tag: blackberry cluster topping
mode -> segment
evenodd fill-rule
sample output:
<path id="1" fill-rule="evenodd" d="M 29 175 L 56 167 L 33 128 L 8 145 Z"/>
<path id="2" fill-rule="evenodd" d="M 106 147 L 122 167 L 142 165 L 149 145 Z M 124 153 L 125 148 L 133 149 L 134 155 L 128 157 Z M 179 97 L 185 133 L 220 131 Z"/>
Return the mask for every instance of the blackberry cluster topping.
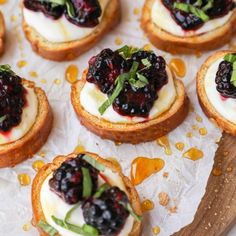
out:
<path id="1" fill-rule="evenodd" d="M 224 0 L 226 1 L 218 0 L 200 0 L 202 1 L 196 0 L 162 0 L 163 3 L 170 12 L 172 17 L 175 21 L 178 24 L 185 30 L 195 30 L 201 27 L 205 22 L 215 18 L 221 17 L 228 14 L 231 10 L 235 8 L 235 2 L 232 0 Z"/>
<path id="2" fill-rule="evenodd" d="M 219 65 L 215 80 L 216 84 L 216 88 L 219 93 L 224 97 L 229 98 L 236 98 L 236 76 L 235 72 L 236 66 L 236 54 L 227 54 L 224 59 Z"/>
<path id="3" fill-rule="evenodd" d="M 128 202 L 128 199 L 125 193 L 116 187 L 111 187 L 102 194 L 100 198 L 91 198 L 86 201 L 83 205 L 82 210 L 83 208 L 83 214 L 85 222 L 90 225 L 94 227 L 98 230 L 101 235 L 108 236 L 118 235 L 124 225 L 129 214 L 125 206 Z"/>
<path id="4" fill-rule="evenodd" d="M 62 165 L 53 173 L 53 177 L 49 181 L 50 189 L 54 192 L 68 204 L 74 204 L 86 198 L 83 194 L 84 190 L 83 182 L 84 176 L 81 168 L 86 168 L 89 172 L 91 179 L 92 185 L 92 189 L 91 193 L 93 193 L 97 190 L 98 182 L 98 170 L 96 169 L 86 161 L 82 159 L 83 155 L 78 155 L 78 157 L 69 159 L 62 163 Z"/>
<path id="5" fill-rule="evenodd" d="M 93 27 L 99 24 L 99 18 L 102 12 L 101 7 L 98 0 L 63 0 L 59 1 L 45 0 L 24 0 L 24 5 L 27 9 L 38 12 L 42 12 L 46 16 L 56 20 L 60 18 L 64 14 L 69 21 L 74 24 L 81 27 Z"/>
<path id="6" fill-rule="evenodd" d="M 8 131 L 13 127 L 18 125 L 21 121 L 21 117 L 23 108 L 26 103 L 26 101 L 25 97 L 26 91 L 23 86 L 22 83 L 22 79 L 13 72 L 8 65 L 1 65 L 0 68 L 0 131 L 4 132 Z"/>
<path id="7" fill-rule="evenodd" d="M 109 105 L 112 105 L 115 111 L 124 116 L 132 116 L 148 117 L 150 111 L 155 101 L 158 97 L 157 93 L 168 81 L 168 77 L 166 71 L 166 64 L 163 58 L 155 55 L 152 51 L 145 51 L 141 49 L 133 48 L 126 46 L 113 52 L 111 49 L 103 49 L 98 55 L 91 58 L 89 62 L 89 67 L 87 75 L 87 81 L 96 85 L 100 91 L 108 95 L 108 99 L 99 109 L 100 113 L 103 114 Z"/>

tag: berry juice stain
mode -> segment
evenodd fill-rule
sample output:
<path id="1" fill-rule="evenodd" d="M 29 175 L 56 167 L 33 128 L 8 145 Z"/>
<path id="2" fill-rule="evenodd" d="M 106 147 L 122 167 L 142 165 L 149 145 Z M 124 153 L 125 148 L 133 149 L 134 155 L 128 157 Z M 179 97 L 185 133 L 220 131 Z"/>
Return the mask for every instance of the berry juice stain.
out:
<path id="1" fill-rule="evenodd" d="M 136 157 L 138 158 L 134 159 L 131 165 L 131 171 L 130 175 L 131 177 L 131 181 L 134 185 L 138 185 L 142 183 L 142 182 L 153 174 L 154 174 L 162 170 L 165 164 L 164 160 L 163 160 L 159 158 L 152 158 L 154 159 L 143 157 Z"/>

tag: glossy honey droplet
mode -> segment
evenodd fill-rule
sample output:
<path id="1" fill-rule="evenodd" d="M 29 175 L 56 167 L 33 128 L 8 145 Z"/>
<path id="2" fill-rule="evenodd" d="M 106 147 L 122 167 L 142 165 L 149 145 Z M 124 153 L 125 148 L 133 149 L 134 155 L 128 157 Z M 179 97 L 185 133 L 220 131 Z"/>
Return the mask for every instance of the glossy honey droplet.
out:
<path id="1" fill-rule="evenodd" d="M 200 123 L 202 122 L 202 118 L 198 115 L 196 115 L 196 121 Z"/>
<path id="2" fill-rule="evenodd" d="M 165 149 L 165 154 L 167 155 L 171 155 L 172 153 L 172 149 L 171 151 L 169 140 L 167 136 L 162 136 L 162 137 L 157 139 L 156 141 L 158 145 L 159 145 Z"/>
<path id="3" fill-rule="evenodd" d="M 66 70 L 65 73 L 65 77 L 66 81 L 67 81 L 72 84 L 76 82 L 78 79 L 78 77 L 79 71 L 77 66 L 72 64 L 73 65 L 69 65 Z"/>
<path id="4" fill-rule="evenodd" d="M 55 79 L 54 82 L 56 85 L 60 85 L 61 84 L 61 80 L 59 79 Z"/>
<path id="5" fill-rule="evenodd" d="M 215 176 L 221 176 L 222 174 L 222 170 L 220 168 L 216 167 L 214 167 L 212 171 L 212 174 Z"/>
<path id="6" fill-rule="evenodd" d="M 177 142 L 175 145 L 176 149 L 180 151 L 184 151 L 183 150 L 185 146 L 184 143 L 180 142 Z"/>
<path id="7" fill-rule="evenodd" d="M 186 67 L 185 63 L 182 59 L 178 58 L 172 58 L 169 63 L 169 66 L 172 71 L 172 73 L 173 71 L 175 75 L 182 78 L 185 77 L 186 73 Z"/>
<path id="8" fill-rule="evenodd" d="M 135 15 L 139 15 L 140 13 L 140 8 L 134 8 L 133 13 Z"/>
<path id="9" fill-rule="evenodd" d="M 30 176 L 28 174 L 24 173 L 20 174 L 18 174 L 18 180 L 21 186 L 25 186 L 30 185 L 31 181 Z"/>
<path id="10" fill-rule="evenodd" d="M 119 46 L 123 43 L 122 39 L 118 37 L 115 39 L 115 44 Z"/>
<path id="11" fill-rule="evenodd" d="M 17 62 L 17 66 L 20 68 L 22 68 L 26 66 L 27 64 L 28 63 L 24 60 L 21 60 Z"/>
<path id="12" fill-rule="evenodd" d="M 156 226 L 152 228 L 152 231 L 154 235 L 158 235 L 160 232 L 160 227 L 158 226 Z"/>
<path id="13" fill-rule="evenodd" d="M 85 147 L 83 146 L 84 145 L 78 144 L 74 150 L 74 153 L 80 153 L 85 152 Z"/>
<path id="14" fill-rule="evenodd" d="M 193 161 L 196 161 L 202 158 L 203 158 L 204 154 L 202 151 L 194 147 L 191 148 L 183 154 L 183 158 L 184 157 Z"/>
<path id="15" fill-rule="evenodd" d="M 36 78 L 38 77 L 38 73 L 35 71 L 30 71 L 29 74 L 31 77 Z"/>
<path id="16" fill-rule="evenodd" d="M 148 199 L 147 199 L 143 201 L 142 200 L 141 207 L 143 213 L 154 209 L 154 202 Z"/>
<path id="17" fill-rule="evenodd" d="M 165 164 L 164 160 L 163 160 L 159 158 L 152 158 L 154 159 L 143 157 L 138 157 L 132 161 L 131 167 L 131 171 L 130 175 L 131 177 L 131 181 L 134 185 L 138 185 L 140 184 L 146 179 L 153 174 L 157 173 L 158 172 L 163 168 Z"/>
<path id="18" fill-rule="evenodd" d="M 198 130 L 198 126 L 196 125 L 192 125 L 192 129 L 194 130 Z"/>
<path id="19" fill-rule="evenodd" d="M 30 226 L 27 222 L 27 224 L 24 224 L 23 227 L 22 227 L 25 232 L 29 231 L 30 230 Z"/>
<path id="20" fill-rule="evenodd" d="M 116 167 L 117 169 L 122 170 L 122 168 L 120 164 L 116 158 L 110 157 L 106 159 L 113 163 Z"/>
<path id="21" fill-rule="evenodd" d="M 15 15 L 11 15 L 10 19 L 12 23 L 13 22 L 16 22 L 17 18 Z M 2 0 L 0 0 L 0 1 L 1 1 Z"/>
<path id="22" fill-rule="evenodd" d="M 45 164 L 45 162 L 41 160 L 36 160 L 38 161 L 34 161 L 32 165 L 32 166 L 35 171 L 39 171 Z"/>
<path id="23" fill-rule="evenodd" d="M 191 138 L 193 137 L 193 134 L 191 132 L 187 132 L 189 133 L 186 133 L 186 137 Z"/>
<path id="24" fill-rule="evenodd" d="M 204 127 L 199 129 L 199 134 L 203 136 L 207 135 L 207 129 Z"/>
<path id="25" fill-rule="evenodd" d="M 41 81 L 42 84 L 46 84 L 47 82 L 47 80 L 43 79 Z"/>

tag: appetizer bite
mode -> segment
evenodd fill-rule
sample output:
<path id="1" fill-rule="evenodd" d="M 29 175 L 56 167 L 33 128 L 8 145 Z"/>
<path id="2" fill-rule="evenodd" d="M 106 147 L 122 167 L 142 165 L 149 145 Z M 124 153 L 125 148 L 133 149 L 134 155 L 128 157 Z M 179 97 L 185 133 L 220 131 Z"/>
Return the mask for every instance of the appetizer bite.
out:
<path id="1" fill-rule="evenodd" d="M 67 156 L 59 156 L 55 158 L 53 162 L 44 166 L 37 174 L 33 182 L 32 191 L 33 224 L 36 226 L 41 236 L 53 235 L 70 236 L 68 235 L 95 236 L 101 235 L 108 236 L 140 236 L 142 215 L 139 197 L 135 189 L 130 182 L 112 162 L 103 159 L 95 154 L 89 153 L 81 153 L 79 154 L 71 154 Z"/>
<path id="2" fill-rule="evenodd" d="M 31 44 L 34 51 L 43 57 L 47 59 L 58 61 L 71 60 L 83 53 L 87 51 L 92 47 L 108 32 L 120 21 L 120 0 L 114 0 L 63 0 L 58 1 L 52 0 L 44 0 L 40 1 L 36 0 L 23 0 L 22 8 L 23 14 L 23 29 L 27 38 Z"/>
<path id="3" fill-rule="evenodd" d="M 156 56 L 154 52 L 125 46 L 115 51 L 108 49 L 104 49 L 100 53 L 89 60 L 89 68 L 84 72 L 82 80 L 72 85 L 72 90 L 71 97 L 74 108 L 82 124 L 100 137 L 118 142 L 139 143 L 153 140 L 166 134 L 178 126 L 184 120 L 187 115 L 189 102 L 182 82 L 174 78 L 163 57 Z"/>
<path id="4" fill-rule="evenodd" d="M 1 56 L 4 50 L 4 45 L 5 31 L 6 31 L 5 28 L 5 24 L 2 12 L 0 10 L 0 56 Z"/>
<path id="5" fill-rule="evenodd" d="M 0 168 L 5 167 L 11 167 L 33 156 L 43 145 L 46 141 L 52 127 L 53 116 L 45 93 L 41 88 L 35 87 L 34 83 L 21 78 L 12 71 L 9 65 L 0 65 Z"/>
<path id="6" fill-rule="evenodd" d="M 163 50 L 173 53 L 192 53 L 201 51 L 214 49 L 223 45 L 230 40 L 236 29 L 236 5 L 235 0 L 227 0 L 223 1 L 219 0 L 159 0 L 146 0 L 143 9 L 141 21 L 141 25 L 151 42 L 157 47 Z"/>
<path id="7" fill-rule="evenodd" d="M 226 132 L 236 136 L 236 51 L 222 51 L 216 53 L 207 59 L 201 68 L 197 75 L 197 91 L 200 104 L 203 110 L 208 117 L 216 124 L 222 129 Z"/>

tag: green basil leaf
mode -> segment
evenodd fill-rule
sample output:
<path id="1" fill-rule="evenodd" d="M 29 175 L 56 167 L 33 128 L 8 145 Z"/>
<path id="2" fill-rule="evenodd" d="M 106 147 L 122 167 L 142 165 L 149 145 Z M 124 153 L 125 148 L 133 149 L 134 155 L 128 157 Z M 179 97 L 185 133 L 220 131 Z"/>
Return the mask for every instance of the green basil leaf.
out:
<path id="1" fill-rule="evenodd" d="M 133 53 L 134 54 L 136 52 L 137 52 L 141 49 L 139 49 L 135 47 L 130 47 L 126 45 L 121 48 L 117 50 L 121 56 L 125 59 L 127 59 L 131 57 Z"/>
<path id="2" fill-rule="evenodd" d="M 152 65 L 148 59 L 146 58 L 141 60 L 142 64 L 148 68 L 149 67 Z"/>
<path id="3" fill-rule="evenodd" d="M 134 81 L 136 82 L 131 81 L 131 82 L 129 81 L 132 85 L 133 86 L 137 88 L 142 88 L 144 87 L 149 83 L 146 77 L 141 74 L 137 72 L 136 74 L 138 79 L 139 80 Z"/>
<path id="4" fill-rule="evenodd" d="M 42 220 L 40 220 L 38 224 L 38 228 L 39 227 L 46 233 L 50 236 L 55 236 L 58 232 L 58 231 L 46 222 Z"/>
<path id="5" fill-rule="evenodd" d="M 6 119 L 6 115 L 0 117 L 0 122 L 2 122 Z"/>
<path id="6" fill-rule="evenodd" d="M 84 155 L 82 158 L 96 169 L 103 172 L 105 171 L 105 166 L 97 161 L 93 158 L 87 155 Z"/>
<path id="7" fill-rule="evenodd" d="M 100 114 L 103 115 L 105 111 L 106 111 L 108 107 L 112 105 L 112 104 L 116 98 L 117 97 L 118 97 L 123 88 L 125 80 L 129 77 L 129 74 L 128 73 L 124 73 L 124 74 L 119 75 L 117 79 L 116 80 L 116 86 L 111 96 L 100 106 L 98 110 L 99 110 Z"/>
<path id="8" fill-rule="evenodd" d="M 7 64 L 3 65 L 0 65 L 0 72 L 7 72 L 12 74 L 16 74 L 11 70 L 11 66 Z"/>
<path id="9" fill-rule="evenodd" d="M 224 60 L 228 62 L 233 63 L 236 61 L 236 54 L 227 54 L 224 56 Z"/>
<path id="10" fill-rule="evenodd" d="M 208 0 L 207 4 L 203 7 L 202 8 L 203 11 L 205 12 L 212 8 L 214 4 L 214 0 Z"/>
<path id="11" fill-rule="evenodd" d="M 105 190 L 107 190 L 110 186 L 106 183 L 104 183 L 104 184 L 100 186 L 96 193 L 94 194 L 94 198 L 99 198 Z"/>
<path id="12" fill-rule="evenodd" d="M 174 4 L 174 8 L 178 9 L 185 12 L 194 14 L 196 16 L 202 20 L 204 22 L 208 21 L 210 19 L 208 15 L 202 10 L 199 8 L 195 7 L 192 5 L 184 3 L 179 3 L 175 2 Z"/>
<path id="13" fill-rule="evenodd" d="M 202 0 L 197 0 L 193 5 L 196 7 L 201 7 L 202 5 Z"/>
<path id="14" fill-rule="evenodd" d="M 93 185 L 89 170 L 86 168 L 82 167 L 83 179 L 83 197 L 87 198 L 91 196 L 92 192 L 92 189 Z"/>
<path id="15" fill-rule="evenodd" d="M 132 208 L 129 202 L 126 206 L 127 211 L 131 214 L 136 221 L 141 221 L 142 220 L 142 216 L 137 215 Z"/>
<path id="16" fill-rule="evenodd" d="M 61 5 L 65 5 L 66 0 L 48 0 L 50 1 L 46 1 L 51 3 L 54 4 Z"/>
<path id="17" fill-rule="evenodd" d="M 92 231 L 91 228 L 89 231 L 87 226 L 86 228 L 85 226 L 85 228 L 87 231 L 84 230 L 84 226 L 81 227 L 76 225 L 65 222 L 62 220 L 54 216 L 51 216 L 52 219 L 55 223 L 63 228 L 67 229 L 68 230 L 77 234 L 80 234 L 86 236 L 98 236 L 98 231 L 94 228 L 96 230 Z"/>
<path id="18" fill-rule="evenodd" d="M 75 11 L 73 5 L 70 0 L 66 0 L 65 2 L 67 9 L 67 10 L 69 17 L 74 18 L 76 16 Z"/>
<path id="19" fill-rule="evenodd" d="M 82 227 L 82 228 L 84 232 L 85 233 L 86 233 L 93 236 L 98 236 L 99 234 L 98 230 L 92 226 L 87 224 L 84 224 Z"/>
<path id="20" fill-rule="evenodd" d="M 136 75 L 137 70 L 139 66 L 139 63 L 135 61 L 134 61 L 131 68 L 129 72 L 130 75 L 130 79 L 134 79 Z"/>
<path id="21" fill-rule="evenodd" d="M 230 82 L 236 87 L 236 60 L 233 64 L 233 72 L 232 73 Z"/>
<path id="22" fill-rule="evenodd" d="M 68 211 L 65 217 L 64 222 L 67 223 L 68 223 L 69 219 L 70 220 L 72 213 L 82 204 L 78 203 L 80 204 L 77 204 Z"/>

